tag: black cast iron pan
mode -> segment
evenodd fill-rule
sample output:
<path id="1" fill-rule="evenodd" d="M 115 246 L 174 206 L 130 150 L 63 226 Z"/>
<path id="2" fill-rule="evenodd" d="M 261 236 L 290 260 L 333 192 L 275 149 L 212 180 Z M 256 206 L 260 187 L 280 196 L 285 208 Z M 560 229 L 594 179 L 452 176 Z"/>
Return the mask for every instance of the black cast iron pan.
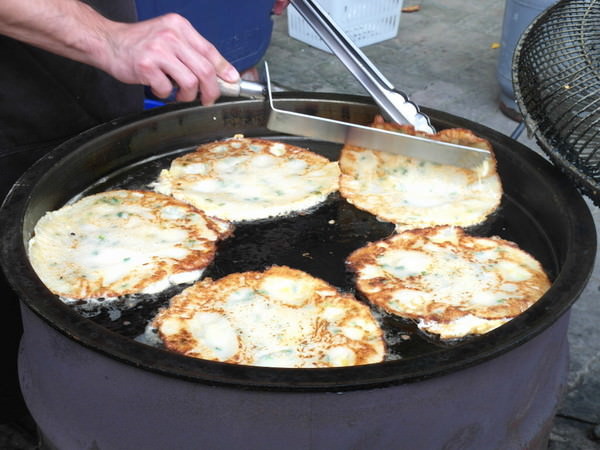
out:
<path id="1" fill-rule="evenodd" d="M 58 147 L 29 170 L 13 188 L 3 207 L 0 224 L 5 232 L 2 238 L 2 265 L 22 301 L 50 325 L 85 346 L 132 365 L 168 375 L 211 384 L 224 384 L 247 388 L 295 390 L 347 390 L 409 382 L 442 375 L 494 358 L 535 337 L 569 309 L 584 287 L 592 269 L 596 245 L 594 224 L 585 202 L 552 165 L 526 147 L 486 127 L 438 111 L 428 110 L 436 128 L 464 127 L 493 142 L 505 194 L 500 209 L 485 224 L 469 231 L 481 235 L 496 235 L 516 242 L 539 259 L 554 283 L 541 300 L 513 321 L 483 336 L 445 344 L 420 334 L 409 324 L 382 318 L 393 357 L 384 363 L 346 368 L 320 369 L 279 369 L 231 365 L 184 357 L 136 341 L 149 317 L 174 294 L 142 300 L 136 307 L 112 309 L 88 317 L 54 297 L 39 280 L 28 263 L 26 245 L 36 222 L 46 211 L 56 209 L 77 196 L 114 188 L 145 188 L 173 158 L 199 144 L 237 134 L 275 139 L 307 147 L 334 160 L 340 152 L 339 145 L 274 135 L 265 128 L 268 109 L 260 100 L 238 100 L 210 106 L 174 105 L 111 122 L 88 131 Z M 342 261 L 353 249 L 390 234 L 394 228 L 334 197 L 311 214 L 238 226 L 234 237 L 222 243 L 216 259 L 205 275 L 217 278 L 232 272 L 263 269 L 272 264 L 284 264 L 309 272 L 345 290 L 352 290 L 352 281 Z M 377 110 L 368 98 L 347 95 L 288 93 L 276 95 L 277 106 L 285 109 L 363 124 L 369 123 Z"/>

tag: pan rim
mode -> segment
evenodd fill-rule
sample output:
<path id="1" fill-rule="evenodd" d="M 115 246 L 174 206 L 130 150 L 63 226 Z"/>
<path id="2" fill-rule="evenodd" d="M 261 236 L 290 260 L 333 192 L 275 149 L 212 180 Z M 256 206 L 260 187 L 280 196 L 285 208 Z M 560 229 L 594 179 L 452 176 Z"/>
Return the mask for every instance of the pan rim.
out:
<path id="1" fill-rule="evenodd" d="M 210 385 L 229 386 L 246 389 L 286 391 L 341 391 L 365 389 L 415 382 L 465 369 L 501 355 L 521 345 L 541 333 L 567 311 L 580 294 L 589 278 L 595 257 L 596 239 L 594 223 L 589 210 L 583 199 L 554 166 L 530 149 L 491 129 L 452 115 L 426 108 L 422 109 L 443 126 L 458 122 L 489 139 L 515 147 L 522 163 L 535 168 L 538 174 L 557 186 L 554 193 L 569 207 L 562 214 L 569 227 L 568 249 L 553 285 L 542 300 L 503 327 L 459 347 L 442 350 L 417 358 L 390 361 L 362 366 L 320 369 L 289 369 L 242 366 L 189 358 L 143 344 L 110 331 L 82 317 L 51 294 L 34 274 L 27 257 L 24 232 L 27 212 L 40 179 L 52 175 L 55 164 L 85 146 L 126 128 L 147 120 L 209 108 L 193 104 L 178 104 L 115 120 L 82 133 L 59 146 L 29 169 L 14 186 L 5 201 L 0 214 L 0 227 L 5 231 L 1 239 L 0 261 L 7 277 L 22 302 L 47 324 L 85 347 L 108 357 L 139 368 L 164 375 Z M 367 97 L 340 94 L 278 93 L 276 100 L 308 100 L 314 102 L 328 101 L 374 105 Z M 217 104 L 233 109 L 261 103 L 256 100 L 236 100 Z M 538 320 L 541 313 L 546 320 Z"/>

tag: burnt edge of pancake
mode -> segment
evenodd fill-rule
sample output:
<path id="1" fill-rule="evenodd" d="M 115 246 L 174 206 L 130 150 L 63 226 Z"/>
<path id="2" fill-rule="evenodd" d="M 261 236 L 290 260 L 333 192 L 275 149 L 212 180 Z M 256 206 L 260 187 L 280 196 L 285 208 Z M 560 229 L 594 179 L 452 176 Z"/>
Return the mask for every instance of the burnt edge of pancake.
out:
<path id="1" fill-rule="evenodd" d="M 469 130 L 457 128 L 445 129 L 433 134 L 417 131 L 410 125 L 387 123 L 378 115 L 370 126 L 376 128 L 441 141 L 490 150 L 490 157 L 480 167 L 468 169 L 433 163 L 416 159 L 348 145 L 343 147 L 339 160 L 340 170 L 340 193 L 351 204 L 375 215 L 381 219 L 396 224 L 398 232 L 409 229 L 443 225 L 454 225 L 466 228 L 483 226 L 494 212 L 499 208 L 503 198 L 503 190 L 492 145 Z M 431 184 L 422 185 L 421 180 L 429 175 Z"/>
<path id="2" fill-rule="evenodd" d="M 452 348 L 480 338 L 483 334 L 470 334 L 456 338 L 442 339 L 439 335 L 425 331 L 418 326 L 418 320 L 413 318 L 403 317 L 390 312 L 379 306 L 372 303 L 361 291 L 356 288 L 353 292 L 356 298 L 370 307 L 381 326 L 384 333 L 384 337 L 388 351 L 385 360 L 409 359 L 414 356 L 441 349 Z M 356 273 L 348 269 L 348 276 L 355 284 L 356 277 Z"/>
<path id="3" fill-rule="evenodd" d="M 234 229 L 229 222 L 208 217 L 202 212 L 185 203 L 159 193 L 136 190 L 115 190 L 101 192 L 83 197 L 54 211 L 47 212 L 37 223 L 29 243 L 28 254 L 35 271 L 47 287 L 65 303 L 80 305 L 84 302 L 107 304 L 110 300 L 137 294 L 153 294 L 167 289 L 171 286 L 197 280 L 215 257 L 217 241 L 228 237 Z M 62 251 L 63 257 L 57 257 Z"/>
<path id="4" fill-rule="evenodd" d="M 399 329 L 412 320 L 430 342 L 432 335 L 447 343 L 458 342 L 471 335 L 482 335 L 508 322 L 538 301 L 549 288 L 551 283 L 541 264 L 536 259 L 513 242 L 495 236 L 489 237 L 470 236 L 460 227 L 441 226 L 410 230 L 379 241 L 370 243 L 350 254 L 346 260 L 347 269 L 353 273 L 356 286 L 362 297 L 387 313 L 401 318 Z"/>
<path id="5" fill-rule="evenodd" d="M 264 220 L 276 220 L 281 217 L 299 214 L 307 214 L 328 200 L 329 196 L 339 190 L 339 163 L 306 148 L 274 140 L 251 138 L 235 135 L 234 137 L 202 144 L 192 151 L 173 159 L 168 169 L 163 169 L 151 186 L 154 190 L 187 202 L 213 216 L 236 223 L 240 223 Z"/>
<path id="6" fill-rule="evenodd" d="M 205 278 L 171 299 L 168 306 L 162 308 L 148 326 L 144 335 L 146 342 L 186 356 L 236 364 L 278 367 L 335 367 L 368 364 L 384 361 L 386 353 L 386 345 L 380 324 L 373 315 L 370 306 L 356 299 L 353 294 L 345 292 L 321 279 L 300 270 L 284 266 L 270 266 L 267 270 L 233 273 L 217 280 Z M 254 321 L 247 321 L 248 314 L 256 316 Z"/>

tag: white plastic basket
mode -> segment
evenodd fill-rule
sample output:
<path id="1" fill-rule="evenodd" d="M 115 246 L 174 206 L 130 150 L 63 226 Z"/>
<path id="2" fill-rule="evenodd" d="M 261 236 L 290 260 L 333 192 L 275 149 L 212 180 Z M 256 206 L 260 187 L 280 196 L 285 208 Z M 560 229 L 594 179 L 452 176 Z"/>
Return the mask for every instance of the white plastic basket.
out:
<path id="1" fill-rule="evenodd" d="M 403 0 L 319 0 L 319 4 L 326 10 L 333 20 L 348 36 L 356 46 L 361 47 L 393 38 L 397 35 Z M 288 32 L 290 36 L 312 46 L 331 53 L 328 47 L 317 35 L 312 28 L 293 7 L 288 7 Z"/>

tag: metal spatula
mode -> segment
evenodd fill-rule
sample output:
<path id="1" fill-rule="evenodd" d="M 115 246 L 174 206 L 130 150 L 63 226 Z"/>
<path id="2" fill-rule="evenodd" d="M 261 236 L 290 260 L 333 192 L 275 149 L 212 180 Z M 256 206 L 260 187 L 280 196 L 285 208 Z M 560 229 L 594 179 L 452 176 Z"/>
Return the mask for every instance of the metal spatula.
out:
<path id="1" fill-rule="evenodd" d="M 243 80 L 239 84 L 220 83 L 222 95 L 234 97 L 262 98 L 267 97 L 271 109 L 268 120 L 267 126 L 270 130 L 306 137 L 310 137 L 324 141 L 350 145 L 402 155 L 427 161 L 467 168 L 475 168 L 483 165 L 490 156 L 488 150 L 457 145 L 355 124 L 280 109 L 276 108 L 272 96 L 270 78 L 267 64 L 265 64 L 267 85 Z"/>
<path id="2" fill-rule="evenodd" d="M 270 130 L 387 152 L 438 163 L 468 168 L 480 167 L 491 155 L 487 150 L 443 142 L 325 118 L 308 115 L 276 108 L 272 99 L 270 77 L 267 64 L 265 63 L 267 86 L 246 81 L 233 86 L 222 83 L 221 90 L 224 95 L 235 96 L 258 97 L 267 95 L 271 109 L 267 126 Z M 326 12 L 312 0 L 292 0 L 292 4 L 309 23 L 356 78 L 367 90 L 381 109 L 385 118 L 390 121 L 403 124 L 411 124 L 418 130 L 430 133 L 435 132 L 427 116 L 421 113 L 416 105 L 408 100 L 404 94 L 396 90 L 332 20 Z"/>

